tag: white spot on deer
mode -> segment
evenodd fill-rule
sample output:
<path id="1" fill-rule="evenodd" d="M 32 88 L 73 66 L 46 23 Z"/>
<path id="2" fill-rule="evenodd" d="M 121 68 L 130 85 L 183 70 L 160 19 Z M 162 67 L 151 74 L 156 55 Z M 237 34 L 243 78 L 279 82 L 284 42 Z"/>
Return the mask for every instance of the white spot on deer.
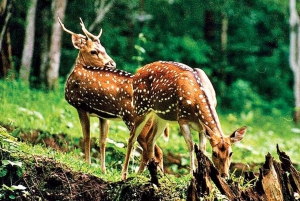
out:
<path id="1" fill-rule="evenodd" d="M 189 105 L 193 102 L 191 100 L 187 100 L 187 102 Z"/>

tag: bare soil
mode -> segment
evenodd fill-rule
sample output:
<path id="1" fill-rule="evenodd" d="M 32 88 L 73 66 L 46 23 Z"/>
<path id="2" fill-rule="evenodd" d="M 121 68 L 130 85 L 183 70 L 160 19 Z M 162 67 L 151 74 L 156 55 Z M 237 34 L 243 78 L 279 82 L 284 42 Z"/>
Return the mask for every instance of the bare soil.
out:
<path id="1" fill-rule="evenodd" d="M 45 157 L 22 156 L 16 160 L 23 161 L 24 171 L 21 177 L 18 176 L 16 166 L 9 166 L 8 170 L 9 172 L 5 177 L 1 177 L 0 182 L 1 186 L 4 184 L 11 187 L 11 184 L 24 186 L 30 195 L 26 195 L 21 191 L 10 192 L 9 190 L 4 191 L 0 191 L 0 194 L 4 194 L 5 200 L 8 199 L 10 194 L 16 195 L 14 200 L 50 200 L 80 200 L 84 201 L 89 200 L 102 201 L 118 200 L 123 201 L 128 200 L 133 201 L 180 200 L 184 197 L 186 189 L 171 189 L 167 186 L 163 185 L 159 188 L 155 185 L 149 182 L 141 182 L 143 183 L 132 182 L 133 178 L 130 178 L 125 181 L 113 182 L 105 181 L 93 175 L 73 171 L 65 165 Z M 9 152 L 5 152 L 1 151 L 1 161 L 7 159 L 14 161 Z"/>
<path id="2" fill-rule="evenodd" d="M 64 164 L 58 162 L 53 159 L 45 157 L 29 156 L 21 154 L 16 158 L 9 152 L 0 149 L 0 157 L 1 161 L 0 168 L 3 160 L 18 161 L 22 161 L 23 165 L 23 173 L 20 177 L 16 166 L 7 166 L 8 172 L 5 177 L 0 177 L 0 186 L 23 185 L 30 196 L 19 190 L 12 191 L 0 189 L 0 195 L 9 200 L 9 195 L 14 194 L 14 200 L 98 200 L 143 201 L 152 200 L 150 201 L 162 200 L 182 200 L 185 196 L 186 189 L 170 189 L 170 186 L 163 184 L 159 187 L 151 183 L 149 178 L 149 182 L 133 182 L 134 178 L 130 178 L 125 181 L 113 182 L 105 181 L 93 175 L 87 174 L 80 172 L 73 171 Z M 20 130 L 14 135 L 21 141 L 25 141 L 34 144 L 40 143 L 50 147 L 56 150 L 66 152 L 72 149 L 81 147 L 82 140 L 76 140 L 77 144 L 64 134 L 52 134 L 37 130 L 32 130 L 28 132 Z M 17 129 L 5 125 L 10 133 Z M 96 143 L 93 143 L 93 147 L 98 150 Z"/>

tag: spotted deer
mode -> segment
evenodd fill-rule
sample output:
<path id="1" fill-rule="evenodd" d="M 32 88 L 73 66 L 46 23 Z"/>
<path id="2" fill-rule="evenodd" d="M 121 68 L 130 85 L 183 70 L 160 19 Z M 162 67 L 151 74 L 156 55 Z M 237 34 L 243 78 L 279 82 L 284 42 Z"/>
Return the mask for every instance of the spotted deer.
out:
<path id="1" fill-rule="evenodd" d="M 158 61 L 144 66 L 138 69 L 133 79 L 134 99 L 134 109 L 136 116 L 133 129 L 132 128 L 128 144 L 127 151 L 122 172 L 122 180 L 126 179 L 129 159 L 133 144 L 149 118 L 153 118 L 154 123 L 153 132 L 148 138 L 148 158 L 153 158 L 153 147 L 160 134 L 166 126 L 168 122 L 178 122 L 182 134 L 187 144 L 190 155 L 190 171 L 192 175 L 195 168 L 193 150 L 194 152 L 193 142 L 190 129 L 198 131 L 201 150 L 205 152 L 205 140 L 208 139 L 212 147 L 212 160 L 222 177 L 227 177 L 232 155 L 232 144 L 242 139 L 246 132 L 246 127 L 241 127 L 228 136 L 225 136 L 222 130 L 216 110 L 215 111 L 216 103 L 215 92 L 206 74 L 200 69 L 194 70 L 190 67 L 181 63 Z"/>
<path id="2" fill-rule="evenodd" d="M 99 118 L 99 122 L 100 134 L 99 138 L 100 150 L 101 170 L 106 173 L 105 158 L 105 150 L 109 124 L 108 120 L 123 120 L 130 131 L 133 124 L 134 117 L 133 112 L 132 97 L 133 93 L 132 86 L 133 77 L 130 73 L 116 69 L 116 64 L 106 52 L 104 47 L 100 43 L 101 30 L 98 36 L 96 36 L 87 31 L 82 20 L 80 24 L 85 35 L 75 33 L 65 28 L 64 24 L 58 19 L 63 30 L 72 36 L 72 42 L 74 46 L 79 52 L 75 65 L 66 82 L 65 91 L 65 98 L 67 102 L 76 108 L 80 119 L 84 141 L 84 147 L 85 159 L 87 163 L 91 164 L 90 149 L 90 116 L 94 116 Z M 150 119 L 146 124 L 145 128 L 141 132 L 138 141 L 143 149 L 142 161 L 139 168 L 139 172 L 143 171 L 145 167 L 146 161 L 148 161 L 146 136 L 148 132 L 152 132 L 152 120 Z M 161 149 L 157 146 L 155 146 L 156 159 L 159 163 L 159 167 L 163 168 L 162 153 Z M 168 128 L 163 132 L 168 136 Z"/>

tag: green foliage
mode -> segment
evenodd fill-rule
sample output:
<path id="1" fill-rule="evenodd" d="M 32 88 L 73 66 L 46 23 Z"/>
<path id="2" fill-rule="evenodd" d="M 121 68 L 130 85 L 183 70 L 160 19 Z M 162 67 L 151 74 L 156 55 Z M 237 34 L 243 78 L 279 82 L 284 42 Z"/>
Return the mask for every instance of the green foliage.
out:
<path id="1" fill-rule="evenodd" d="M 256 108 L 259 108 L 264 105 L 264 102 L 258 94 L 254 91 L 249 82 L 241 80 L 236 80 L 231 86 L 227 88 L 224 99 L 222 99 L 222 103 L 223 105 L 227 105 L 228 108 L 237 112 L 248 112 Z"/>
<path id="2" fill-rule="evenodd" d="M 132 57 L 132 61 L 133 60 L 137 62 L 137 67 L 141 66 L 141 62 L 145 61 L 144 60 L 144 55 L 146 52 L 146 51 L 143 47 L 147 41 L 143 33 L 140 33 L 138 37 L 138 39 L 135 46 L 133 47 L 136 49 L 137 53 L 137 55 Z"/>
<path id="3" fill-rule="evenodd" d="M 5 127 L 0 126 L 0 148 L 4 149 L 8 143 L 8 145 L 9 145 L 7 149 L 10 149 L 11 146 L 16 146 L 17 144 L 17 139 L 11 135 L 7 132 L 7 129 L 3 128 Z"/>
<path id="4" fill-rule="evenodd" d="M 254 107 L 263 105 L 267 112 L 273 109 L 262 102 L 272 102 L 272 106 L 291 110 L 293 103 L 292 87 L 293 77 L 292 73 L 289 69 L 288 58 L 289 37 L 288 12 L 288 1 L 274 1 L 268 0 L 260 1 L 206 0 L 201 2 L 194 0 L 174 0 L 170 1 L 162 0 L 152 2 L 131 0 L 129 1 L 121 0 L 115 2 L 100 25 L 90 32 L 97 34 L 102 27 L 103 32 L 101 42 L 110 56 L 116 61 L 118 68 L 134 73 L 137 67 L 158 60 L 169 60 L 182 62 L 190 66 L 204 69 L 209 76 L 216 90 L 221 107 L 227 109 L 231 109 L 233 105 L 227 102 L 231 100 L 228 88 L 237 88 L 240 81 L 245 82 L 254 94 L 251 98 L 262 103 L 251 103 Z M 81 1 L 75 0 L 68 3 L 65 21 L 66 26 L 71 30 L 77 33 L 81 32 L 78 16 L 82 18 L 87 26 L 91 25 L 96 17 L 95 10 L 96 1 Z M 28 6 L 28 1 L 25 7 L 14 2 L 14 13 L 11 24 L 11 32 L 14 64 L 17 71 L 20 61 L 25 25 L 24 21 Z M 68 34 L 63 34 L 60 74 L 65 79 L 74 64 L 78 51 L 73 46 Z M 34 60 L 34 67 L 32 71 L 32 81 L 36 82 L 40 81 L 38 77 L 39 71 L 42 31 L 51 32 L 50 25 L 43 22 L 38 17 L 37 22 L 37 37 Z M 228 22 L 226 50 L 221 50 L 222 21 L 226 17 Z M 37 15 L 51 11 L 51 1 L 45 1 L 38 3 Z M 245 106 L 238 106 L 240 110 L 249 105 Z M 32 122 L 38 117 L 34 115 Z"/>
<path id="5" fill-rule="evenodd" d="M 0 182 L 2 185 L 0 189 L 0 199 L 2 200 L 6 200 L 10 199 L 13 200 L 20 196 L 25 196 L 29 195 L 28 191 L 26 190 L 27 188 L 22 185 L 14 185 L 13 183 L 17 181 L 18 179 L 22 177 L 24 171 L 22 162 L 17 160 L 13 161 L 6 159 L 5 155 L 10 155 L 7 153 L 12 153 L 19 149 L 18 148 L 17 144 L 18 145 L 15 138 L 8 134 L 6 130 L 2 127 L 0 125 L 0 152 L 1 156 L 0 175 Z"/>
<path id="6" fill-rule="evenodd" d="M 259 95 L 257 91 L 251 86 L 250 82 L 239 79 L 233 83 L 226 89 L 224 97 L 221 100 L 221 105 L 226 105 L 227 109 L 237 112 L 242 112 L 247 113 L 253 110 L 258 110 L 263 111 L 266 113 L 276 114 L 280 113 L 284 111 L 292 111 L 291 107 L 287 103 L 286 99 L 283 97 L 278 97 L 278 99 L 271 100 L 267 100 L 267 97 Z M 285 92 L 288 93 L 290 92 Z"/>
<path id="7" fill-rule="evenodd" d="M 16 185 L 8 186 L 4 184 L 3 184 L 1 189 L 0 190 L 0 198 L 2 199 L 9 200 L 7 199 L 14 200 L 18 197 L 22 196 L 25 197 L 30 195 L 28 191 L 26 191 L 26 187 L 25 187 L 22 185 L 14 186 Z"/>

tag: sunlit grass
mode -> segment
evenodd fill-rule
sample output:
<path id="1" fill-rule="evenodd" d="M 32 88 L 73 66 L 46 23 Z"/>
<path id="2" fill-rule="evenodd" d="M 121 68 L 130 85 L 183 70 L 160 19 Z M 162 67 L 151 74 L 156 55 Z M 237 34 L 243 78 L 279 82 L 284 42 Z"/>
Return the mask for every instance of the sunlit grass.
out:
<path id="1" fill-rule="evenodd" d="M 300 160 L 300 152 L 298 151 L 298 147 L 300 144 L 300 139 L 299 126 L 296 126 L 293 122 L 289 112 L 284 113 L 284 110 L 281 115 L 276 114 L 268 115 L 262 114 L 258 111 L 247 114 L 241 114 L 237 115 L 229 114 L 221 116 L 222 121 L 225 129 L 223 129 L 227 131 L 229 127 L 232 128 L 231 132 L 236 128 L 240 126 L 247 125 L 247 132 L 244 138 L 241 142 L 235 144 L 233 148 L 234 153 L 233 157 L 234 161 L 242 162 L 247 163 L 260 163 L 264 162 L 265 156 L 267 153 L 271 153 L 278 160 L 276 146 L 278 144 L 280 149 L 285 152 L 290 156 L 292 161 L 296 163 Z"/>
<path id="2" fill-rule="evenodd" d="M 0 83 L 0 122 L 24 129 L 38 129 L 52 133 L 65 133 L 72 138 L 78 138 L 82 137 L 81 128 L 76 110 L 64 100 L 63 84 L 58 90 L 48 92 L 40 90 L 34 90 L 19 82 L 2 80 Z M 246 125 L 248 129 L 244 139 L 233 146 L 234 153 L 233 158 L 233 162 L 254 163 L 262 163 L 266 154 L 269 152 L 276 157 L 276 144 L 279 144 L 280 149 L 288 154 L 294 163 L 300 161 L 300 152 L 297 150 L 300 144 L 300 127 L 294 125 L 289 112 L 282 111 L 282 114 L 274 114 L 266 115 L 257 110 L 247 113 L 238 114 L 227 112 L 219 113 L 222 126 L 224 133 L 229 134 L 239 127 Z M 123 158 L 114 159 L 115 155 L 109 151 L 109 148 L 116 148 L 115 142 L 120 142 L 126 144 L 129 136 L 129 132 L 123 122 L 119 121 L 110 121 L 109 138 L 113 140 L 108 142 L 107 163 L 108 172 L 120 171 Z M 158 144 L 163 150 L 165 154 L 169 152 L 183 156 L 182 163 L 188 165 L 189 163 L 188 150 L 184 140 L 180 133 L 177 125 L 170 125 L 170 136 L 167 143 L 162 136 L 158 139 Z M 98 161 L 91 166 L 85 166 L 80 151 L 75 151 L 71 153 L 62 153 L 67 156 L 62 160 L 78 161 L 83 171 L 91 172 L 91 167 L 95 166 L 95 173 L 100 170 Z M 92 117 L 92 127 L 91 129 L 92 137 L 98 137 L 99 130 L 98 125 L 98 120 Z M 193 140 L 198 144 L 198 134 L 193 131 Z M 126 147 L 117 147 L 118 151 L 124 155 Z M 210 152 L 211 147 L 207 143 L 207 151 Z M 176 171 L 176 166 L 171 168 Z"/>
<path id="3" fill-rule="evenodd" d="M 76 125 L 77 117 L 76 111 L 72 109 L 64 99 L 63 89 L 59 89 L 55 91 L 48 92 L 37 90 L 32 90 L 27 86 L 19 82 L 13 81 L 2 81 L 0 83 L 0 108 L 1 114 L 0 121 L 3 123 L 8 124 L 26 129 L 39 129 L 53 133 L 58 133 L 62 132 L 69 133 L 77 133 L 80 128 L 80 125 Z"/>

